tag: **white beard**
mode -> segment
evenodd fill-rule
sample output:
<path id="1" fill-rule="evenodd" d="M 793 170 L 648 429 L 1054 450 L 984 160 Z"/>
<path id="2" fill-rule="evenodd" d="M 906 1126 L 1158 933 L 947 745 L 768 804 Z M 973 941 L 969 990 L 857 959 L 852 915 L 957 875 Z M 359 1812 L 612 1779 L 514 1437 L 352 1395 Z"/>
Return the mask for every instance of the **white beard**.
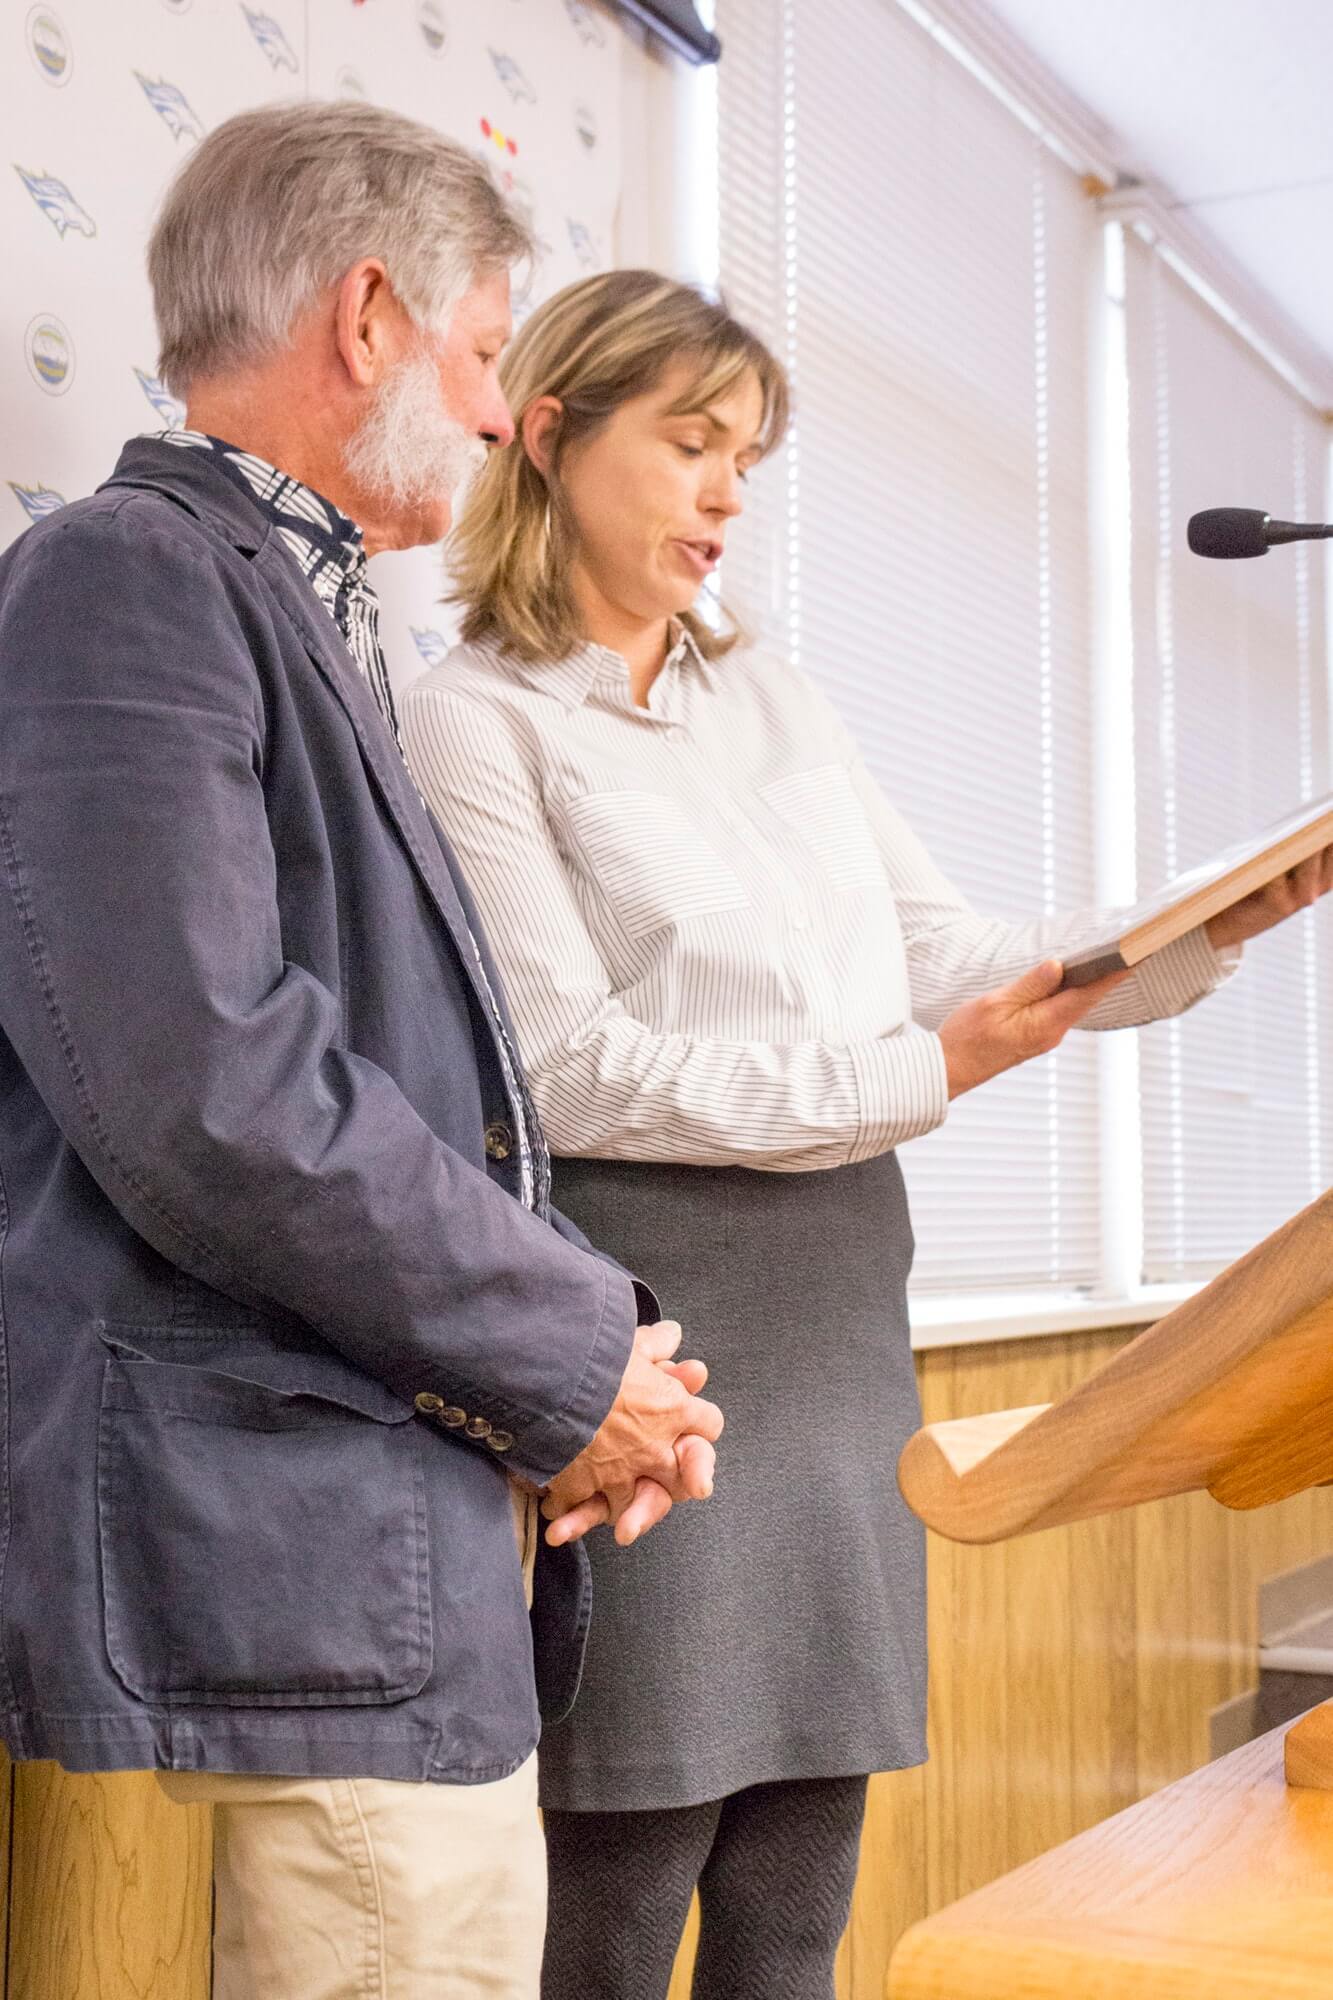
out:
<path id="1" fill-rule="evenodd" d="M 487 459 L 484 443 L 441 409 L 438 369 L 427 353 L 397 364 L 377 390 L 367 414 L 345 448 L 344 461 L 349 475 L 377 506 L 391 512 L 437 503 L 449 496 L 456 507 L 462 490 Z"/>

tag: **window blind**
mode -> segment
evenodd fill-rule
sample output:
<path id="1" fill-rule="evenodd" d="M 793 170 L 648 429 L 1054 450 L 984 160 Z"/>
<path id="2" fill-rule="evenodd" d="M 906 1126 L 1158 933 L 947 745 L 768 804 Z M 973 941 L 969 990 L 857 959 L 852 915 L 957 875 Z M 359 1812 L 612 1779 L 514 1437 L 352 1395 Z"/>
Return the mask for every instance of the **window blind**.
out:
<path id="1" fill-rule="evenodd" d="M 1207 562 L 1188 553 L 1184 527 L 1191 512 L 1213 505 L 1257 506 L 1283 518 L 1323 518 L 1328 454 L 1327 426 L 1152 249 L 1134 237 L 1127 243 L 1126 290 L 1130 385 L 1132 554 L 1139 884 L 1144 891 L 1330 786 L 1324 628 L 1325 557 L 1319 544 L 1299 544 L 1254 560 Z M 1151 1280 L 1207 1276 L 1259 1240 L 1333 1180 L 1333 917 L 1325 906 L 1248 945 L 1243 974 L 1201 1010 L 1144 1032 L 1141 1057 L 1146 1276 Z"/>
<path id="2" fill-rule="evenodd" d="M 1095 214 L 1075 175 L 893 0 L 718 0 L 721 283 L 732 306 L 771 342 L 793 374 L 797 421 L 783 457 L 755 472 L 726 560 L 722 592 L 758 634 L 820 682 L 847 718 L 875 777 L 983 913 L 1019 917 L 1084 906 L 1094 901 L 1088 577 L 1087 425 L 1090 279 L 1098 243 Z M 1000 1079 L 955 1104 L 945 1129 L 904 1150 L 918 1240 L 918 1290 L 1090 1283 L 1099 1272 L 1095 1038 L 1075 1035 L 1056 1056 Z"/>

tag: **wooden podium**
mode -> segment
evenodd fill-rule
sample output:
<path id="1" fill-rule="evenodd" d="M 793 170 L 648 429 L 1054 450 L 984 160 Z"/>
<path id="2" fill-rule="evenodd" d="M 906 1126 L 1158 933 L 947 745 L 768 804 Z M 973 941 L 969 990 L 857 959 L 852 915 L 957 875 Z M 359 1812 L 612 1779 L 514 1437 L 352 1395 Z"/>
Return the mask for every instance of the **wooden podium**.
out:
<path id="1" fill-rule="evenodd" d="M 907 1931 L 889 1967 L 888 2000 L 1049 2000 L 1333 2000 L 1333 1702 L 1144 1801 Z M 926 1426 L 908 1443 L 898 1474 L 907 1501 L 929 1526 L 958 1541 L 988 1542 L 1199 1489 L 1233 1508 L 1254 1508 L 1333 1480 L 1333 1190 L 1129 1345 L 1060 1403 Z"/>

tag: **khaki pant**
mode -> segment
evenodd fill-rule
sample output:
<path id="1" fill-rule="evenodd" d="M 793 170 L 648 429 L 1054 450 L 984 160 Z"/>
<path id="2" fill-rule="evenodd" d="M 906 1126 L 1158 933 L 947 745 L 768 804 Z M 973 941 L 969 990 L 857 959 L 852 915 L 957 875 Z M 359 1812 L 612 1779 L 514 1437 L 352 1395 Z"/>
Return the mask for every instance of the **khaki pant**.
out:
<path id="1" fill-rule="evenodd" d="M 491 2000 L 537 2000 L 545 1921 L 545 1856 L 537 1811 L 535 1755 L 506 1780 L 470 1786 L 363 1779 L 272 1778 L 197 1772 L 158 1772 L 158 1782 L 173 1802 L 214 1806 L 215 1918 L 213 2000 Z M 529 1595 L 537 1532 L 536 1509 L 515 1488 L 515 1519 Z"/>

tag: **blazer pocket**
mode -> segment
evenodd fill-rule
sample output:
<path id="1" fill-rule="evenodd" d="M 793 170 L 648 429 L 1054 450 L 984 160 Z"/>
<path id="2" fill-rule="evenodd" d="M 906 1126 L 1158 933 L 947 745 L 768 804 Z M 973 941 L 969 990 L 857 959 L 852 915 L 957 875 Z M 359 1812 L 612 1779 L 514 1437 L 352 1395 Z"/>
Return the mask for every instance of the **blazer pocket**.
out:
<path id="1" fill-rule="evenodd" d="M 687 920 L 747 907 L 748 899 L 740 879 L 703 835 L 684 818 L 680 802 L 649 792 L 627 791 L 584 795 L 565 803 L 568 824 L 592 877 L 630 936 L 639 937 Z"/>
<path id="2" fill-rule="evenodd" d="M 366 1397 L 312 1389 L 287 1390 L 215 1370 L 148 1360 L 113 1358 L 105 1362 L 99 1431 L 98 1502 L 106 1645 L 113 1668 L 127 1689 L 146 1700 L 256 1707 L 391 1703 L 419 1692 L 430 1673 L 432 1653 L 428 1550 L 419 1430 L 412 1413 L 368 1382 Z"/>
<path id="3" fill-rule="evenodd" d="M 760 793 L 770 808 L 790 825 L 823 866 L 835 889 L 884 888 L 888 880 L 867 817 L 845 766 L 833 763 L 798 772 L 764 786 Z"/>

